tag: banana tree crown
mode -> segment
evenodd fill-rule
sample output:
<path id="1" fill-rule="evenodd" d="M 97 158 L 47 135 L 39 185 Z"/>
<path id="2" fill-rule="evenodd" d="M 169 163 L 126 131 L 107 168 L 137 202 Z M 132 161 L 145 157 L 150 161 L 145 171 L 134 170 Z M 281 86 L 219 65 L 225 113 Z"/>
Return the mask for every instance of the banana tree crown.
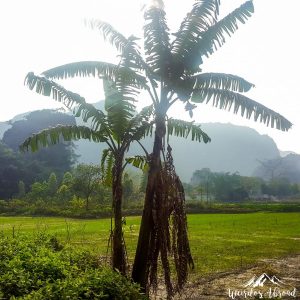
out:
<path id="1" fill-rule="evenodd" d="M 138 39 L 133 36 L 127 38 L 106 22 L 95 20 L 87 22 L 92 28 L 98 30 L 106 40 L 119 50 L 120 54 L 118 64 L 96 61 L 77 62 L 64 65 L 42 72 L 43 77 L 34 77 L 30 72 L 25 80 L 30 89 L 34 89 L 39 93 L 49 96 L 68 105 L 72 104 L 76 97 L 76 102 L 86 109 L 88 104 L 82 104 L 82 97 L 68 91 L 57 85 L 51 80 L 70 78 L 77 76 L 91 76 L 103 79 L 114 87 L 115 92 L 108 97 L 106 106 L 107 112 L 107 117 L 112 118 L 116 126 L 115 131 L 121 135 L 115 139 L 120 138 L 126 130 L 129 120 L 132 116 L 135 103 L 141 95 L 141 90 L 147 92 L 152 101 L 155 114 L 166 114 L 170 106 L 179 100 L 185 104 L 185 109 L 191 116 L 198 103 L 205 104 L 211 103 L 215 107 L 224 110 L 231 111 L 244 117 L 258 121 L 286 132 L 293 124 L 278 113 L 243 95 L 255 86 L 241 77 L 225 73 L 203 73 L 201 69 L 204 57 L 209 57 L 226 42 L 227 38 L 232 36 L 236 32 L 240 25 L 245 23 L 255 11 L 251 0 L 246 2 L 223 18 L 219 19 L 220 0 L 196 0 L 191 10 L 181 23 L 176 33 L 170 33 L 162 0 L 156 0 L 144 10 L 145 23 L 144 28 L 144 55 L 138 45 Z M 83 109 L 83 118 L 91 118 L 94 123 L 99 125 L 97 119 L 103 113 L 94 111 L 92 115 Z M 118 107 L 122 112 L 122 116 L 116 117 L 113 107 Z M 121 103 L 116 99 L 122 99 Z"/>

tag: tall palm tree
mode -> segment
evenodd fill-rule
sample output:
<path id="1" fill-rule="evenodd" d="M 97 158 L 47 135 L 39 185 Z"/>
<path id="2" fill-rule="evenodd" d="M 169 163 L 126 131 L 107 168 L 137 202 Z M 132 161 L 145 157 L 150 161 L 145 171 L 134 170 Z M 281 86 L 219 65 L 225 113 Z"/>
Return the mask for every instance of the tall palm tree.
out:
<path id="1" fill-rule="evenodd" d="M 107 40 L 119 50 L 121 59 L 118 65 L 102 62 L 91 61 L 67 64 L 47 71 L 42 74 L 48 79 L 62 79 L 78 76 L 95 76 L 115 83 L 117 89 L 125 99 L 137 98 L 139 91 L 143 90 L 147 92 L 153 104 L 155 128 L 153 150 L 151 154 L 144 208 L 135 259 L 133 267 L 132 278 L 146 288 L 150 274 L 154 274 L 157 266 L 157 260 L 159 252 L 165 258 L 161 259 L 166 262 L 168 249 L 164 246 L 163 237 L 159 232 L 167 232 L 165 225 L 156 222 L 158 209 L 167 210 L 167 206 L 158 207 L 158 203 L 164 203 L 161 192 L 163 187 L 168 185 L 168 177 L 162 175 L 165 171 L 161 157 L 165 155 L 166 117 L 169 109 L 175 102 L 181 102 L 185 104 L 185 110 L 189 112 L 191 117 L 197 103 L 206 104 L 210 103 L 215 107 L 236 113 L 284 131 L 288 130 L 292 124 L 282 116 L 274 111 L 247 97 L 243 94 L 251 89 L 254 85 L 240 77 L 229 74 L 211 73 L 202 73 L 201 68 L 204 57 L 208 57 L 224 44 L 227 38 L 236 32 L 240 23 L 245 23 L 252 14 L 254 10 L 252 1 L 248 1 L 223 18 L 218 21 L 220 0 L 196 0 L 191 10 L 181 23 L 178 32 L 170 34 L 165 17 L 164 5 L 162 0 L 156 0 L 144 10 L 145 21 L 144 32 L 144 55 L 136 43 L 137 39 L 134 35 L 127 38 L 107 23 L 95 20 L 90 22 L 91 27 L 100 31 L 103 36 Z M 48 87 L 36 85 L 38 78 L 31 73 L 27 82 L 30 88 L 36 87 L 37 92 L 55 96 L 57 91 Z M 186 257 L 187 253 L 182 252 L 178 256 L 180 261 L 178 271 L 181 285 L 185 282 L 186 274 L 184 265 L 190 261 Z M 178 179 L 174 174 L 174 170 L 168 174 L 172 174 L 172 186 L 176 181 L 177 195 L 182 194 Z M 172 159 L 168 150 L 168 164 L 172 170 Z M 172 193 L 172 189 L 165 189 L 164 194 Z M 166 271 L 169 263 L 163 263 Z M 164 278 L 169 281 L 167 271 Z M 184 249 L 182 244 L 177 249 Z M 66 94 L 64 100 L 69 101 Z"/>

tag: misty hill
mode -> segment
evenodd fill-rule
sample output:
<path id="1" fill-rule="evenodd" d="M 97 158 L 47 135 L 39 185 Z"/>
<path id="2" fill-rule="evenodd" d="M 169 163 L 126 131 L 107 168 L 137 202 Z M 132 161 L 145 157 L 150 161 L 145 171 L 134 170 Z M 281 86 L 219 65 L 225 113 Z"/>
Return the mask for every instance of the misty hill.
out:
<path id="1" fill-rule="evenodd" d="M 173 154 L 177 171 L 184 181 L 188 182 L 196 169 L 209 168 L 214 172 L 238 172 L 242 175 L 251 176 L 260 164 L 259 161 L 274 159 L 279 157 L 280 153 L 274 141 L 269 137 L 265 135 L 261 135 L 256 131 L 247 127 L 237 126 L 231 124 L 211 123 L 202 124 L 202 129 L 210 136 L 212 140 L 210 144 L 205 144 L 194 142 L 180 138 L 170 138 Z M 100 163 L 102 150 L 105 148 L 105 144 L 97 144 L 82 140 L 75 142 L 76 150 L 76 154 L 81 155 L 77 161 L 87 163 Z M 15 150 L 20 141 L 20 132 L 13 136 L 10 128 L 4 135 L 5 142 Z M 37 132 L 43 128 L 48 127 L 50 123 L 45 124 L 43 118 L 40 118 L 40 124 L 36 123 L 35 128 L 30 128 L 30 132 Z M 56 121 L 62 124 L 74 124 L 74 116 L 65 116 L 67 117 Z M 133 144 L 128 155 L 139 154 L 143 154 L 139 145 Z M 152 137 L 144 139 L 143 143 L 146 149 L 151 153 L 152 141 Z M 103 109 L 104 101 L 93 104 L 99 109 Z M 0 123 L 0 132 L 6 126 L 11 127 L 8 123 Z M 81 119 L 77 117 L 76 122 L 79 126 L 83 124 Z M 8 140 L 7 132 L 10 132 Z M 22 138 L 26 136 L 22 133 Z M 17 127 L 22 130 L 21 126 Z"/>
<path id="2" fill-rule="evenodd" d="M 40 150 L 34 153 L 29 152 L 23 153 L 19 153 L 19 146 L 28 136 L 45 128 L 59 124 L 76 124 L 74 117 L 54 110 L 44 110 L 40 111 L 36 111 L 26 114 L 18 116 L 12 120 L 0 124 L 0 126 L 3 130 L 3 136 L 0 142 L 0 199 L 10 199 L 18 193 L 19 189 L 19 183 L 21 180 L 27 189 L 33 182 L 48 180 L 50 174 L 53 172 L 61 179 L 63 174 L 70 169 L 74 160 L 73 149 L 71 143 L 64 143 Z"/>
<path id="3" fill-rule="evenodd" d="M 209 168 L 214 172 L 238 172 L 242 175 L 247 176 L 251 176 L 254 170 L 259 163 L 258 160 L 275 158 L 279 157 L 279 151 L 273 139 L 266 135 L 261 135 L 253 129 L 246 127 L 238 126 L 230 124 L 212 123 L 202 124 L 202 129 L 210 136 L 212 141 L 207 144 L 198 143 L 187 141 L 177 138 L 171 139 L 174 150 L 174 156 L 178 172 L 186 181 L 190 179 L 194 170 L 204 168 Z"/>
<path id="4" fill-rule="evenodd" d="M 9 121 L 5 122 L 0 122 L 0 139 L 2 139 L 5 132 L 12 127 L 9 122 Z"/>
<path id="5" fill-rule="evenodd" d="M 13 123 L 19 121 L 24 120 L 28 114 L 32 113 L 30 112 L 26 112 L 28 113 L 24 113 L 16 115 L 14 118 L 8 121 L 2 122 L 0 122 L 0 140 L 2 139 L 4 134 L 7 130 L 11 128 Z"/>
<path id="6" fill-rule="evenodd" d="M 259 160 L 274 159 L 281 155 L 273 139 L 266 135 L 261 135 L 253 129 L 246 127 L 238 126 L 230 124 L 212 123 L 202 124 L 202 128 L 212 139 L 211 143 L 206 144 L 194 142 L 180 138 L 171 137 L 170 142 L 173 149 L 173 154 L 177 171 L 183 181 L 188 182 L 196 169 L 209 168 L 215 172 L 238 172 L 242 175 L 251 176 L 256 168 L 259 166 Z M 102 150 L 106 147 L 102 145 L 85 141 L 79 141 L 75 143 L 78 155 L 80 153 L 79 161 L 87 163 L 99 163 Z M 128 154 L 130 155 L 139 154 L 143 154 L 139 145 L 133 144 Z M 144 139 L 143 144 L 150 153 L 153 142 L 151 137 Z M 104 101 L 93 104 L 99 109 L 103 109 Z M 83 124 L 81 119 L 76 119 L 78 126 Z"/>
<path id="7" fill-rule="evenodd" d="M 54 126 L 58 124 L 65 125 L 75 125 L 76 123 L 74 117 L 54 110 L 45 109 L 45 110 L 34 111 L 29 113 L 25 115 L 20 115 L 16 117 L 12 120 L 8 122 L 10 128 L 5 131 L 2 138 L 3 142 L 7 145 L 14 150 L 18 150 L 20 144 L 29 136 L 34 133 L 36 133 L 46 128 Z"/>
<path id="8" fill-rule="evenodd" d="M 76 123 L 74 116 L 71 116 L 56 110 L 45 109 L 45 110 L 34 111 L 23 115 L 19 115 L 5 124 L 3 125 L 9 125 L 7 130 L 3 133 L 2 142 L 16 153 L 19 151 L 19 146 L 27 137 L 44 129 L 55 126 L 58 124 L 67 125 L 75 125 Z M 62 143 L 51 147 L 42 149 L 39 151 L 34 153 L 28 152 L 22 154 L 21 156 L 28 161 L 35 161 L 40 165 L 54 172 L 58 175 L 62 175 L 65 171 L 69 169 L 73 161 L 72 143 Z"/>

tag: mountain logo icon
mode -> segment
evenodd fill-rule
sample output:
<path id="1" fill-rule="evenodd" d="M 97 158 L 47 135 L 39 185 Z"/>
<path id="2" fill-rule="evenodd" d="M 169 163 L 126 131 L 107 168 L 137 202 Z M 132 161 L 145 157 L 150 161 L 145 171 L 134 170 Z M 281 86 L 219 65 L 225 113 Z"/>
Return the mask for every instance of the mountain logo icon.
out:
<path id="1" fill-rule="evenodd" d="M 271 284 L 273 285 L 280 286 L 284 284 L 279 278 L 274 275 L 272 276 L 270 276 L 265 273 L 264 273 L 258 277 L 257 276 L 253 276 L 244 286 L 245 287 L 262 287 L 267 284 Z"/>

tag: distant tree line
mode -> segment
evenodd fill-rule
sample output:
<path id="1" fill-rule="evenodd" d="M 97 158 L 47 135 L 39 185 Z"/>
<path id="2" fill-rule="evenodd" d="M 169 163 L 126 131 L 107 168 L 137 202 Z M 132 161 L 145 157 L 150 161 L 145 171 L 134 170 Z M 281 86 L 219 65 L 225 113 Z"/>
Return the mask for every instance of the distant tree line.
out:
<path id="1" fill-rule="evenodd" d="M 277 177 L 267 181 L 257 177 L 252 177 L 242 176 L 236 173 L 212 172 L 208 167 L 194 172 L 189 184 L 185 184 L 185 190 L 189 199 L 205 201 L 226 202 L 239 202 L 249 200 L 255 200 L 278 199 L 287 198 L 299 195 L 300 189 L 298 183 L 292 183 L 286 178 Z"/>
<path id="2" fill-rule="evenodd" d="M 111 212 L 111 198 L 112 200 L 111 189 L 105 183 L 99 166 L 84 164 L 79 164 L 70 171 L 65 172 L 61 180 L 59 179 L 54 172 L 51 172 L 47 180 L 37 181 L 31 184 L 27 191 L 26 190 L 24 181 L 20 180 L 17 185 L 17 190 L 15 190 L 13 198 L 8 200 L 0 200 L 0 213 L 15 214 L 42 215 L 60 215 L 74 217 L 81 217 L 110 216 Z M 124 197 L 124 207 L 128 206 L 132 203 L 138 203 L 142 196 L 138 182 L 126 172 L 123 179 Z"/>

